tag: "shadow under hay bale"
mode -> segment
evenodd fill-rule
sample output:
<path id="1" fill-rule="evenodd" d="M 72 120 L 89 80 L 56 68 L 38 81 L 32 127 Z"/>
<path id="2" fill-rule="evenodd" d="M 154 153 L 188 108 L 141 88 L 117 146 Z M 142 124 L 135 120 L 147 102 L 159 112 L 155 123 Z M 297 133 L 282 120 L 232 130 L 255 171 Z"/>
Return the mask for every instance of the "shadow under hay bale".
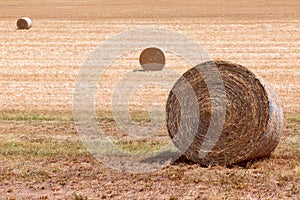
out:
<path id="1" fill-rule="evenodd" d="M 30 29 L 32 26 L 32 21 L 31 19 L 27 17 L 23 17 L 23 18 L 17 20 L 16 24 L 18 29 L 22 30 L 23 29 Z"/>
<path id="2" fill-rule="evenodd" d="M 168 98 L 166 107 L 168 132 L 174 143 L 177 147 L 187 159 L 205 166 L 214 165 L 221 165 L 228 166 L 250 160 L 264 157 L 270 154 L 275 148 L 279 142 L 283 126 L 283 116 L 282 109 L 276 95 L 270 87 L 245 67 L 225 61 L 210 61 L 199 65 L 187 71 L 175 84 Z M 204 148 L 203 142 L 213 143 L 215 141 L 207 141 L 208 136 L 207 133 L 212 120 L 220 120 L 216 118 L 212 119 L 212 105 L 211 92 L 208 88 L 205 80 L 200 72 L 200 68 L 207 70 L 207 73 L 212 75 L 215 71 L 209 70 L 216 67 L 218 69 L 223 82 L 226 95 L 226 98 L 219 97 L 218 101 L 226 105 L 225 121 L 223 126 L 220 126 L 222 130 L 212 148 L 208 150 Z M 192 115 L 191 120 L 187 121 L 182 125 L 181 121 L 183 109 L 188 109 L 192 99 L 189 95 L 190 88 L 185 85 L 187 81 L 194 91 L 199 105 L 199 118 L 196 126 Z M 181 148 L 182 141 L 185 141 L 189 134 L 194 131 L 195 134 L 187 149 Z M 193 115 L 194 110 L 188 110 L 184 113 L 189 113 Z M 219 106 L 215 106 L 216 111 L 223 109 Z M 220 84 L 212 78 L 210 81 L 216 84 Z M 198 156 L 205 152 L 205 157 Z M 178 95 L 181 99 L 179 103 Z"/>
<path id="3" fill-rule="evenodd" d="M 154 47 L 150 47 L 142 51 L 141 55 L 140 53 L 139 61 L 144 71 L 158 71 L 162 70 L 165 64 L 165 56 L 163 52 L 163 51 L 158 48 Z"/>

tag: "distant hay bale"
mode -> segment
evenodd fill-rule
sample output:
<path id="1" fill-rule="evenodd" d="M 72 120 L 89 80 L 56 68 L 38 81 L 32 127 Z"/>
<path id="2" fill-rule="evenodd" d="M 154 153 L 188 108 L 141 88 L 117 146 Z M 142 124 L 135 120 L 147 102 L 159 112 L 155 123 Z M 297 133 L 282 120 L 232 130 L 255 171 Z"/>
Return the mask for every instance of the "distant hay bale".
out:
<path id="1" fill-rule="evenodd" d="M 27 17 L 23 17 L 23 18 L 18 19 L 16 25 L 17 23 L 17 28 L 20 29 L 30 29 L 32 26 L 32 21 L 31 19 Z"/>
<path id="2" fill-rule="evenodd" d="M 141 55 L 140 53 L 139 61 L 142 67 L 145 71 L 158 71 L 162 70 L 165 64 L 165 56 L 163 52 L 163 51 L 158 48 L 154 47 L 150 47 L 142 51 Z"/>
<path id="3" fill-rule="evenodd" d="M 174 143 L 182 152 L 186 158 L 205 166 L 214 165 L 222 165 L 229 166 L 237 163 L 267 156 L 273 151 L 279 142 L 283 126 L 283 116 L 282 109 L 276 95 L 269 86 L 262 81 L 253 73 L 243 66 L 223 61 L 211 61 L 199 65 L 187 71 L 175 84 L 168 98 L 166 108 L 168 132 Z M 203 142 L 205 139 L 209 138 L 206 134 L 211 123 L 212 118 L 212 105 L 210 97 L 211 94 L 202 75 L 200 74 L 199 69 L 202 68 L 208 69 L 207 74 L 216 73 L 208 66 L 216 66 L 218 69 L 223 81 L 226 95 L 226 101 L 220 99 L 226 106 L 225 123 L 221 127 L 222 131 L 214 146 L 208 151 L 202 148 Z M 184 125 L 181 125 L 181 106 L 188 108 L 187 104 L 192 101 L 187 90 L 193 88 L 199 107 L 199 122 L 195 129 L 195 117 L 190 116 L 190 120 L 186 121 Z M 187 137 L 194 127 L 195 133 L 193 139 L 189 144 L 188 148 L 183 151 L 180 145 Z M 186 102 L 181 105 L 178 99 L 178 95 Z M 186 113 L 193 115 L 194 110 L 188 110 Z M 205 151 L 205 157 L 198 156 Z M 191 88 L 188 88 L 186 82 L 190 84 Z M 212 83 L 217 83 L 213 78 Z M 180 130 L 178 126 L 183 126 Z M 216 107 L 217 110 L 221 108 Z M 176 140 L 174 139 L 176 134 Z"/>

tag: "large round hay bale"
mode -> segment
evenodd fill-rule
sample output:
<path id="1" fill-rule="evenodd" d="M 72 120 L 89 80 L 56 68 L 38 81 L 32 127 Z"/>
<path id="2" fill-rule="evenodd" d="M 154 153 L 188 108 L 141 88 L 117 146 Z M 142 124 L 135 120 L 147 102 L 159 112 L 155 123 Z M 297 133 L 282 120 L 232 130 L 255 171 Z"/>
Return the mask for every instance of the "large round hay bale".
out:
<path id="1" fill-rule="evenodd" d="M 139 61 L 142 67 L 145 71 L 158 71 L 162 70 L 165 64 L 165 56 L 163 52 L 163 51 L 158 48 L 154 47 L 149 47 L 151 48 L 145 48 L 147 49 L 143 50 L 141 54 L 140 53 Z"/>
<path id="2" fill-rule="evenodd" d="M 20 29 L 30 29 L 32 26 L 32 21 L 31 19 L 27 17 L 23 17 L 23 18 L 18 19 L 16 25 L 17 23 L 17 28 Z"/>
<path id="3" fill-rule="evenodd" d="M 283 126 L 283 115 L 281 106 L 274 92 L 259 78 L 245 67 L 225 61 L 211 61 L 199 65 L 187 71 L 175 84 L 168 98 L 166 107 L 168 132 L 174 143 L 186 158 L 205 166 L 214 165 L 222 165 L 229 166 L 237 163 L 267 156 L 274 150 L 278 143 L 280 138 Z M 217 118 L 212 119 L 212 106 L 211 91 L 208 89 L 205 78 L 210 78 L 206 75 L 204 79 L 200 69 L 208 69 L 206 73 L 211 74 L 217 72 L 213 70 L 209 71 L 213 66 L 217 67 L 224 84 L 226 98 L 216 100 L 223 102 L 226 108 L 224 123 L 216 141 L 207 141 L 208 136 L 207 132 L 212 120 L 218 120 Z M 195 100 L 199 106 L 199 116 L 195 133 L 193 139 L 189 144 L 187 150 L 180 146 L 190 133 L 195 123 L 192 116 L 179 130 L 182 109 L 190 109 L 187 105 L 191 101 L 190 92 L 191 88 L 193 89 L 196 96 Z M 214 144 L 213 148 L 208 150 L 203 147 L 203 140 Z M 220 84 L 212 78 L 209 82 Z M 193 115 L 194 110 L 184 111 Z M 214 110 L 222 109 L 215 106 Z M 187 87 L 186 80 L 191 87 Z M 183 103 L 180 104 L 178 96 Z M 199 156 L 205 153 L 204 157 Z"/>

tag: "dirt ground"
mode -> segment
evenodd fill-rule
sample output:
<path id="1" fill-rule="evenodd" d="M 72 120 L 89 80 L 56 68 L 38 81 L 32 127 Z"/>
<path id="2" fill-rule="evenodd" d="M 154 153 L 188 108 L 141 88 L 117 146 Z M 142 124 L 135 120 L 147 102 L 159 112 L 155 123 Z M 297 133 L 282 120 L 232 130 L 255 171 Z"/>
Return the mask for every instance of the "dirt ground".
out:
<path id="1" fill-rule="evenodd" d="M 94 0 L 70 1 L 27 0 L 23 1 L 9 0 L 0 2 L 0 111 L 2 112 L 0 124 L 0 199 L 102 199 L 265 199 L 296 199 L 300 194 L 299 150 L 300 98 L 300 4 L 298 0 L 228 1 L 172 1 L 98 1 Z M 278 94 L 287 117 L 287 126 L 281 142 L 271 158 L 231 168 L 216 167 L 204 168 L 194 164 L 180 163 L 168 166 L 160 171 L 142 174 L 133 174 L 113 170 L 98 162 L 89 155 L 80 141 L 73 123 L 68 115 L 64 118 L 66 112 L 72 112 L 74 87 L 80 68 L 93 50 L 102 42 L 116 34 L 136 28 L 162 28 L 182 33 L 198 43 L 214 59 L 228 60 L 246 66 L 270 84 Z M 100 110 L 110 110 L 112 106 L 112 97 L 115 86 L 125 74 L 135 69 L 140 69 L 138 61 L 139 51 L 133 51 L 116 59 L 99 80 L 95 105 Z M 153 98 L 146 98 L 150 95 L 156 95 L 155 104 L 163 105 L 169 91 L 162 88 L 155 88 L 149 91 L 145 88 L 133 94 L 130 105 L 133 110 L 148 108 L 153 102 Z M 175 69 L 180 74 L 192 66 L 182 58 L 166 51 L 167 69 Z M 17 30 L 15 25 L 16 19 L 25 16 L 32 17 L 33 27 L 29 30 Z M 102 120 L 110 135 L 116 134 L 109 121 Z M 50 118 L 38 117 L 32 121 L 31 112 L 41 115 L 52 114 Z M 8 118 L 2 115 L 10 112 L 21 113 Z"/>
<path id="2" fill-rule="evenodd" d="M 51 122 L 17 122 L 7 121 L 1 123 L 0 132 L 1 161 L 0 186 L 1 199 L 77 199 L 83 198 L 94 199 L 297 199 L 299 195 L 300 173 L 299 162 L 300 158 L 299 145 L 300 115 L 297 120 L 290 115 L 289 122 L 279 145 L 270 158 L 228 168 L 222 167 L 214 167 L 204 168 L 196 164 L 181 162 L 176 163 L 154 172 L 136 174 L 111 169 L 94 159 L 86 150 L 79 138 L 73 123 Z M 106 122 L 102 122 L 106 125 L 106 130 L 110 130 L 112 135 L 115 131 L 113 126 Z"/>

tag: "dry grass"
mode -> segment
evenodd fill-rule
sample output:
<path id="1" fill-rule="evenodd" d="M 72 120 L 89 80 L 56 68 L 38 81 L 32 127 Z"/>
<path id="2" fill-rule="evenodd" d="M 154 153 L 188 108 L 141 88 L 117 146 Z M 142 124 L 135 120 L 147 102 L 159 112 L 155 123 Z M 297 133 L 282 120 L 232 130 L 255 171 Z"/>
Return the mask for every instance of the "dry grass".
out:
<path id="1" fill-rule="evenodd" d="M 175 144 L 180 149 L 184 149 L 185 155 L 188 159 L 206 166 L 211 165 L 222 165 L 227 166 L 249 160 L 265 157 L 271 153 L 278 144 L 282 130 L 282 109 L 277 99 L 259 79 L 256 75 L 244 66 L 225 61 L 215 61 L 200 64 L 184 73 L 180 79 L 176 82 L 169 95 L 166 107 L 168 132 Z M 224 87 L 220 82 L 216 74 L 217 68 L 223 81 Z M 186 143 L 191 139 L 193 135 L 196 135 L 186 151 Z M 204 142 L 215 144 L 214 147 L 204 147 Z M 224 119 L 224 124 L 220 127 L 214 123 L 222 120 Z M 212 135 L 219 131 L 220 131 L 220 136 Z M 204 158 L 198 156 L 203 154 L 207 154 Z M 272 105 L 273 112 L 268 111 Z M 209 129 L 213 130 L 210 136 Z M 202 75 L 203 71 L 205 71 L 206 75 Z M 190 92 L 195 90 L 195 94 Z M 214 111 L 219 114 L 214 115 Z M 196 100 L 192 97 L 196 96 Z M 193 119 L 189 118 L 193 115 Z M 218 140 L 214 140 L 217 136 Z"/>
<path id="2" fill-rule="evenodd" d="M 22 5 L 17 1 L 0 2 L 1 21 L 0 72 L 1 97 L 0 102 L 0 199 L 154 199 L 297 199 L 299 195 L 299 159 L 300 77 L 299 68 L 299 1 L 243 1 L 231 0 L 225 3 L 221 1 L 192 1 L 184 4 L 178 1 L 138 1 L 127 1 L 121 4 L 115 1 L 102 1 L 94 0 L 70 2 L 66 1 L 46 1 L 26 0 Z M 197 41 L 213 58 L 232 61 L 248 67 L 274 86 L 283 103 L 284 110 L 293 113 L 287 116 L 287 128 L 278 147 L 270 159 L 262 160 L 231 168 L 214 167 L 204 168 L 194 164 L 178 163 L 156 172 L 141 174 L 130 174 L 109 169 L 92 158 L 81 144 L 72 120 L 72 99 L 74 85 L 80 66 L 99 43 L 120 32 L 146 26 L 158 27 L 178 31 Z M 115 83 L 128 71 L 139 67 L 138 52 L 124 56 L 115 62 L 103 77 L 101 85 L 97 94 L 101 94 L 98 104 L 100 110 L 109 107 Z M 122 136 L 115 126 L 111 113 L 98 114 L 99 121 L 110 136 Z M 167 63 L 166 67 L 173 67 L 181 73 L 191 67 L 181 58 L 166 52 Z M 14 23 L 17 17 L 25 15 L 34 19 L 34 27 L 28 31 L 16 31 Z M 153 143 L 144 148 L 143 143 L 129 143 L 121 141 L 119 145 L 132 151 L 148 148 L 156 148 L 161 144 Z M 143 108 L 150 103 L 151 98 L 143 99 L 141 93 L 132 105 L 135 109 Z M 137 114 L 131 113 L 135 121 L 144 123 L 149 121 L 149 116 L 142 112 Z M 165 102 L 164 94 L 169 92 L 158 90 L 160 96 L 158 102 Z"/>
<path id="3" fill-rule="evenodd" d="M 1 40 L 0 79 L 2 98 L 0 109 L 11 110 L 9 109 L 27 110 L 40 109 L 71 110 L 74 85 L 79 69 L 89 55 L 100 43 L 114 35 L 123 31 L 147 27 L 156 27 L 179 31 L 194 40 L 215 59 L 226 60 L 241 64 L 252 70 L 273 85 L 281 98 L 285 111 L 300 112 L 300 104 L 298 100 L 300 96 L 299 50 L 299 12 L 295 12 L 295 1 L 287 3 L 281 0 L 275 4 L 269 0 L 262 7 L 259 2 L 251 3 L 248 15 L 244 10 L 239 8 L 239 4 L 247 4 L 247 2 L 233 1 L 225 6 L 220 0 L 212 2 L 201 1 L 193 2 L 200 7 L 191 4 L 180 6 L 183 16 L 191 14 L 183 18 L 176 10 L 177 18 L 163 17 L 172 13 L 159 12 L 157 16 L 160 20 L 144 17 L 151 13 L 139 12 L 143 7 L 132 7 L 132 17 L 102 17 L 98 15 L 113 9 L 116 15 L 119 7 L 110 7 L 110 3 L 93 7 L 98 1 L 79 2 L 73 5 L 75 7 L 84 4 L 91 10 L 71 9 L 66 2 L 58 1 L 53 2 L 47 1 L 42 5 L 50 6 L 43 10 L 41 4 L 35 6 L 35 1 L 29 0 L 25 10 L 21 11 L 15 8 L 16 1 L 3 2 L 0 7 L 3 18 L 1 22 Z M 111 66 L 103 78 L 102 85 L 97 94 L 101 94 L 101 98 L 97 96 L 99 100 L 98 105 L 103 109 L 110 107 L 112 93 L 115 85 L 124 72 L 140 67 L 138 60 L 140 51 L 123 56 Z M 31 16 L 35 23 L 34 27 L 28 31 L 16 31 L 14 25 L 15 17 L 21 14 Z M 169 52 L 166 56 L 166 67 L 177 69 L 181 72 L 186 71 L 188 66 L 186 62 Z M 142 107 L 150 103 L 151 97 L 145 102 L 137 98 L 135 106 Z M 231 15 L 211 17 L 211 12 L 216 12 L 216 8 L 222 8 L 218 12 Z M 79 15 L 80 11 L 89 13 L 90 19 Z M 172 3 L 169 9 L 176 9 L 176 3 Z M 207 15 L 194 16 L 205 11 Z M 162 6 L 167 6 L 169 1 L 164 1 Z M 64 12 L 55 13 L 61 9 L 67 9 Z M 279 14 L 276 5 L 281 5 Z M 125 13 L 120 14 L 129 15 L 130 9 Z M 276 17 L 271 15 L 272 11 L 276 13 Z M 49 17 L 54 17 L 58 19 L 49 20 Z M 143 16 L 135 18 L 136 14 Z M 154 2 L 147 2 L 150 6 Z M 129 6 L 125 3 L 120 6 Z M 290 13 L 284 15 L 280 12 Z M 213 6 L 219 4 L 223 6 Z"/>
<path id="4" fill-rule="evenodd" d="M 24 111 L 26 110 L 1 110 L 0 115 L 0 120 L 3 121 L 28 121 L 32 122 L 37 121 L 51 121 L 56 122 L 54 121 L 63 122 L 70 122 L 74 120 L 73 117 L 73 113 L 70 111 L 62 111 L 56 112 L 44 110 Z M 141 111 L 135 110 L 129 112 L 131 119 L 135 122 L 150 122 L 150 117 L 147 111 Z M 102 122 L 114 122 L 114 117 L 112 111 L 98 110 L 96 114 L 99 121 Z"/>
<path id="5" fill-rule="evenodd" d="M 12 110 L 1 110 L 0 115 L 0 120 L 3 121 L 61 121 L 59 122 L 66 121 L 72 121 L 72 113 L 70 112 L 60 112 L 42 111 L 32 111 Z"/>

